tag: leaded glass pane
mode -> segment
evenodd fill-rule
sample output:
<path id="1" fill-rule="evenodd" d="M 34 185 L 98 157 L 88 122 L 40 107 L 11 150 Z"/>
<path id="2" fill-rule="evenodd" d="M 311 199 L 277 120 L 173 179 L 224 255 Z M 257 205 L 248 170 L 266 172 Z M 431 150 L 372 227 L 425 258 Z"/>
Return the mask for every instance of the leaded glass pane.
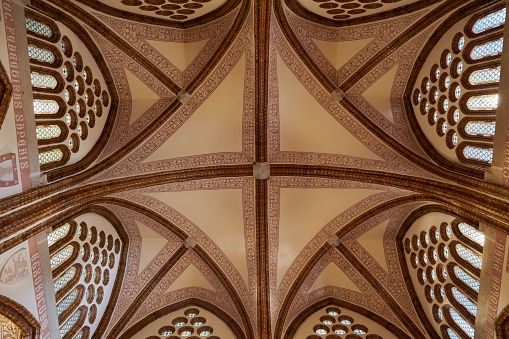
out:
<path id="1" fill-rule="evenodd" d="M 43 152 L 39 154 L 39 162 L 41 165 L 59 161 L 63 158 L 63 152 L 59 149 L 54 149 L 49 151 Z"/>
<path id="2" fill-rule="evenodd" d="M 474 96 L 469 99 L 467 103 L 468 108 L 474 110 L 492 110 L 497 108 L 499 99 L 497 94 L 492 94 L 494 95 L 488 95 Z"/>
<path id="3" fill-rule="evenodd" d="M 495 133 L 495 128 L 496 124 L 493 122 L 469 122 L 465 127 L 466 132 L 471 135 L 480 135 L 493 136 Z"/>
<path id="4" fill-rule="evenodd" d="M 40 125 L 36 127 L 36 133 L 37 139 L 50 139 L 58 137 L 61 133 L 61 128 L 57 125 L 48 125 L 42 126 Z"/>
<path id="5" fill-rule="evenodd" d="M 62 289 L 71 279 L 73 279 L 76 273 L 76 268 L 74 267 L 72 267 L 59 278 L 54 284 L 55 293 L 56 293 Z"/>
<path id="6" fill-rule="evenodd" d="M 454 286 L 451 290 L 454 297 L 458 302 L 466 308 L 468 312 L 472 314 L 474 316 L 476 316 L 477 308 L 476 304 L 471 301 L 461 292 L 455 287 Z"/>
<path id="7" fill-rule="evenodd" d="M 35 72 L 31 72 L 31 83 L 33 87 L 42 88 L 47 88 L 54 89 L 57 85 L 57 80 L 52 76 Z"/>
<path id="8" fill-rule="evenodd" d="M 59 108 L 59 106 L 56 101 L 52 100 L 45 100 L 35 99 L 33 100 L 34 112 L 36 114 L 54 114 L 58 112 Z"/>
<path id="9" fill-rule="evenodd" d="M 53 270 L 63 262 L 69 258 L 70 258 L 74 250 L 74 248 L 72 245 L 68 245 L 63 249 L 56 254 L 57 255 L 52 256 L 50 260 L 51 268 Z"/>
<path id="10" fill-rule="evenodd" d="M 497 83 L 500 81 L 501 67 L 499 66 L 495 68 L 484 69 L 472 72 L 469 78 L 469 82 L 474 85 L 483 84 L 493 83 Z"/>
<path id="11" fill-rule="evenodd" d="M 34 20 L 30 18 L 25 18 L 26 28 L 27 30 L 40 35 L 50 38 L 53 36 L 53 32 L 49 26 L 38 21 Z"/>
<path id="12" fill-rule="evenodd" d="M 478 34 L 483 32 L 489 29 L 497 27 L 502 25 L 505 23 L 506 15 L 506 9 L 504 8 L 500 10 L 490 14 L 476 21 L 473 27 L 473 32 Z"/>
<path id="13" fill-rule="evenodd" d="M 486 162 L 490 163 L 492 162 L 493 154 L 493 149 L 480 148 L 478 147 L 466 146 L 463 151 L 464 155 L 467 159 L 472 159 Z"/>
<path id="14" fill-rule="evenodd" d="M 479 45 L 472 49 L 471 56 L 475 60 L 484 58 L 490 56 L 495 56 L 501 54 L 503 49 L 503 40 L 502 38 L 497 40 L 487 42 L 483 44 Z"/>
<path id="15" fill-rule="evenodd" d="M 474 328 L 453 308 L 450 308 L 449 311 L 450 315 L 454 321 L 470 338 L 474 338 Z"/>
<path id="16" fill-rule="evenodd" d="M 485 238 L 484 234 L 473 227 L 465 223 L 461 223 L 457 226 L 462 234 L 471 240 L 477 243 L 482 246 L 484 246 Z"/>
<path id="17" fill-rule="evenodd" d="M 61 315 L 77 297 L 78 295 L 78 290 L 76 289 L 74 289 L 71 293 L 64 298 L 58 305 L 57 303 L 57 311 L 58 315 Z"/>
<path id="18" fill-rule="evenodd" d="M 30 58 L 35 59 L 41 62 L 52 63 L 55 61 L 55 57 L 53 53 L 49 50 L 32 45 L 28 45 L 28 53 Z"/>
<path id="19" fill-rule="evenodd" d="M 458 266 L 455 266 L 453 271 L 454 271 L 455 276 L 462 281 L 468 286 L 474 290 L 474 291 L 479 292 L 480 283 L 477 279 L 473 278 L 470 274 L 466 273 L 463 269 Z"/>
<path id="20" fill-rule="evenodd" d="M 448 328 L 447 331 L 447 333 L 450 339 L 460 339 L 460 337 L 458 337 L 458 336 L 452 329 Z"/>
<path id="21" fill-rule="evenodd" d="M 460 244 L 456 244 L 455 248 L 459 256 L 463 259 L 467 261 L 475 267 L 479 269 L 481 269 L 482 265 L 482 258 L 471 250 Z"/>
<path id="22" fill-rule="evenodd" d="M 79 310 L 74 313 L 73 314 L 60 328 L 60 335 L 62 339 L 70 329 L 76 324 L 80 317 L 82 312 L 82 310 Z"/>
<path id="23" fill-rule="evenodd" d="M 59 227 L 51 232 L 48 236 L 48 246 L 52 245 L 59 240 L 66 236 L 69 232 L 70 228 L 70 224 L 67 223 L 60 227 Z"/>

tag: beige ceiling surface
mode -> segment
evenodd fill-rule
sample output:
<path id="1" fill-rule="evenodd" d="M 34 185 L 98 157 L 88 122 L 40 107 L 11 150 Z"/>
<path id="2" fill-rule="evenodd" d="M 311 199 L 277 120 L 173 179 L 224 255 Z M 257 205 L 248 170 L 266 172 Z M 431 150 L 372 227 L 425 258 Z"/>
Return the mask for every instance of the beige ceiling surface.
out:
<path id="1" fill-rule="evenodd" d="M 376 160 L 383 160 L 371 151 L 326 111 L 323 107 L 306 89 L 279 57 L 277 64 L 279 92 L 279 111 L 281 136 L 280 145 L 282 151 L 292 151 L 337 154 Z"/>
<path id="2" fill-rule="evenodd" d="M 198 227 L 222 250 L 242 276 L 247 285 L 248 279 L 248 274 L 244 228 L 243 205 L 242 189 L 228 189 L 226 190 L 210 190 L 192 191 L 149 193 L 148 195 L 157 199 L 170 206 L 180 213 Z"/>
<path id="3" fill-rule="evenodd" d="M 242 139 L 245 69 L 245 57 L 242 57 L 219 87 L 207 98 L 193 114 L 172 136 L 143 162 L 149 162 L 187 156 L 225 152 L 242 152 Z"/>
<path id="4" fill-rule="evenodd" d="M 338 70 L 354 57 L 358 53 L 374 40 L 371 38 L 367 39 L 356 40 L 342 41 L 327 41 L 323 40 L 313 39 L 313 41 L 319 49 L 336 70 Z"/>
<path id="5" fill-rule="evenodd" d="M 192 42 L 171 42 L 167 41 L 147 40 L 148 43 L 153 47 L 167 59 L 182 72 L 189 66 L 200 53 L 209 40 L 205 39 L 200 41 Z"/>
<path id="6" fill-rule="evenodd" d="M 279 238 L 277 279 L 278 285 L 289 267 L 307 243 L 331 221 L 342 212 L 362 200 L 381 191 L 368 189 L 337 189 L 315 188 L 281 188 L 279 219 Z"/>

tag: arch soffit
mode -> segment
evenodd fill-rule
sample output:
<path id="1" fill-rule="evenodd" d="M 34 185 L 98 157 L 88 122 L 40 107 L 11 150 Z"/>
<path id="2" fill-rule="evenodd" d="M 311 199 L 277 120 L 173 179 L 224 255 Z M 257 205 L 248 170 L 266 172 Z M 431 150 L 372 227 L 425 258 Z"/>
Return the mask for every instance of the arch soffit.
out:
<path id="1" fill-rule="evenodd" d="M 332 297 L 330 297 L 319 301 L 311 305 L 302 312 L 290 323 L 283 336 L 284 339 L 289 339 L 293 338 L 296 332 L 306 319 L 314 313 L 328 306 L 333 306 L 348 309 L 374 321 L 391 332 L 397 337 L 406 339 L 412 338 L 408 335 L 397 326 L 380 316 L 357 305 Z"/>
<path id="2" fill-rule="evenodd" d="M 212 313 L 224 322 L 232 331 L 238 339 L 246 339 L 246 335 L 242 328 L 232 317 L 222 310 L 209 302 L 200 299 L 192 298 L 177 302 L 155 311 L 131 326 L 118 338 L 121 339 L 127 339 L 131 338 L 148 325 L 159 318 L 184 308 L 195 306 L 202 308 Z"/>
<path id="3" fill-rule="evenodd" d="M 12 322 L 20 329 L 24 336 L 24 338 L 28 338 L 33 339 L 39 338 L 40 334 L 40 324 L 36 319 L 25 307 L 13 300 L 5 296 L 0 295 L 0 313 L 7 318 Z"/>

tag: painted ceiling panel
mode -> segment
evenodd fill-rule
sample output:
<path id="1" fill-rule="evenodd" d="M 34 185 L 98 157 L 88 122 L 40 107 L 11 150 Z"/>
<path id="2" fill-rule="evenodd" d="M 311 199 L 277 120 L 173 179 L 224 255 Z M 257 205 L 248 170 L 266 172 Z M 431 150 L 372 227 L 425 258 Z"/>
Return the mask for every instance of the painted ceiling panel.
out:
<path id="1" fill-rule="evenodd" d="M 337 71 L 343 66 L 371 42 L 373 41 L 372 37 L 367 39 L 344 41 L 328 41 L 313 39 L 313 41 L 328 60 L 333 66 Z"/>
<path id="2" fill-rule="evenodd" d="M 311 188 L 303 189 L 281 188 L 280 208 L 277 282 L 279 284 L 287 270 L 303 248 L 323 227 L 337 216 L 350 207 L 362 200 L 381 191 L 368 189 L 321 189 Z"/>
<path id="3" fill-rule="evenodd" d="M 394 123 L 394 118 L 393 118 L 391 101 L 392 95 L 392 90 L 394 82 L 398 68 L 397 64 L 393 68 L 380 78 L 370 87 L 363 93 L 364 98 L 387 119 L 393 123 Z"/>
<path id="4" fill-rule="evenodd" d="M 165 292 L 166 293 L 176 291 L 180 289 L 192 287 L 195 288 L 201 288 L 210 290 L 214 292 L 214 288 L 201 272 L 191 263 L 185 270 L 171 285 Z"/>
<path id="5" fill-rule="evenodd" d="M 143 81 L 139 79 L 132 73 L 128 70 L 124 68 L 124 69 L 131 93 L 131 98 L 132 102 L 131 113 L 129 123 L 131 125 L 137 120 L 151 107 L 156 103 L 159 98 L 160 97 L 146 85 Z"/>
<path id="6" fill-rule="evenodd" d="M 242 134 L 244 102 L 245 60 L 243 56 L 223 82 L 202 104 L 194 113 L 172 136 L 143 162 L 148 162 L 202 154 L 226 152 L 242 152 Z"/>
<path id="7" fill-rule="evenodd" d="M 312 286 L 310 287 L 309 292 L 313 292 L 318 289 L 328 286 L 334 286 L 340 288 L 348 289 L 357 292 L 361 293 L 361 292 L 352 280 L 334 263 L 330 263 L 320 274 L 316 279 Z"/>
<path id="8" fill-rule="evenodd" d="M 208 39 L 195 42 L 173 42 L 165 41 L 147 40 L 148 43 L 153 47 L 181 71 L 185 71 L 185 70 L 194 60 L 200 53 L 209 40 Z"/>
<path id="9" fill-rule="evenodd" d="M 139 229 L 140 234 L 141 238 L 141 250 L 140 257 L 139 272 L 142 272 L 152 260 L 168 242 L 163 236 L 156 232 L 139 221 L 135 221 Z"/>
<path id="10" fill-rule="evenodd" d="M 242 190 L 238 189 L 224 189 L 222 190 L 210 190 L 192 191 L 149 193 L 148 195 L 158 199 L 179 212 L 201 229 L 224 253 L 237 269 L 244 279 L 246 285 L 248 281 L 248 272 L 246 254 L 243 209 L 243 201 Z"/>
<path id="11" fill-rule="evenodd" d="M 281 139 L 281 151 L 293 151 L 338 154 L 377 160 L 383 160 L 372 152 L 330 115 L 322 106 L 304 87 L 279 57 L 278 60 L 279 101 L 280 111 Z"/>
<path id="12" fill-rule="evenodd" d="M 385 255 L 384 242 L 384 236 L 389 220 L 384 222 L 373 228 L 360 236 L 357 240 L 370 255 L 388 272 L 388 269 Z"/>

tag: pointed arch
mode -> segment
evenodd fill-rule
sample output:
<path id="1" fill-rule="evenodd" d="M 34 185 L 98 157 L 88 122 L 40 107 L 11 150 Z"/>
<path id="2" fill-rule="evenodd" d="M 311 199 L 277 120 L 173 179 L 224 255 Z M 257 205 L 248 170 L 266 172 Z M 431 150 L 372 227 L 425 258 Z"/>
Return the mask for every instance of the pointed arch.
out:
<path id="1" fill-rule="evenodd" d="M 246 335 L 241 326 L 228 314 L 218 307 L 206 301 L 200 299 L 190 298 L 167 306 L 150 314 L 129 327 L 118 339 L 127 339 L 132 338 L 142 329 L 157 319 L 181 309 L 196 306 L 205 309 L 216 316 L 229 326 L 229 327 L 238 339 L 246 339 Z"/>
<path id="2" fill-rule="evenodd" d="M 0 295 L 0 314 L 6 317 L 20 329 L 24 337 L 25 338 L 34 339 L 39 338 L 40 334 L 40 324 L 36 319 L 25 307 L 13 300 L 5 296 Z"/>
<path id="3" fill-rule="evenodd" d="M 347 309 L 372 320 L 394 334 L 398 338 L 411 338 L 397 326 L 392 323 L 381 316 L 365 309 L 363 307 L 332 297 L 330 297 L 319 301 L 309 306 L 296 317 L 292 321 L 287 328 L 283 338 L 286 339 L 290 339 L 294 338 L 296 331 L 304 322 L 308 317 L 319 310 L 329 306 L 333 306 Z"/>

